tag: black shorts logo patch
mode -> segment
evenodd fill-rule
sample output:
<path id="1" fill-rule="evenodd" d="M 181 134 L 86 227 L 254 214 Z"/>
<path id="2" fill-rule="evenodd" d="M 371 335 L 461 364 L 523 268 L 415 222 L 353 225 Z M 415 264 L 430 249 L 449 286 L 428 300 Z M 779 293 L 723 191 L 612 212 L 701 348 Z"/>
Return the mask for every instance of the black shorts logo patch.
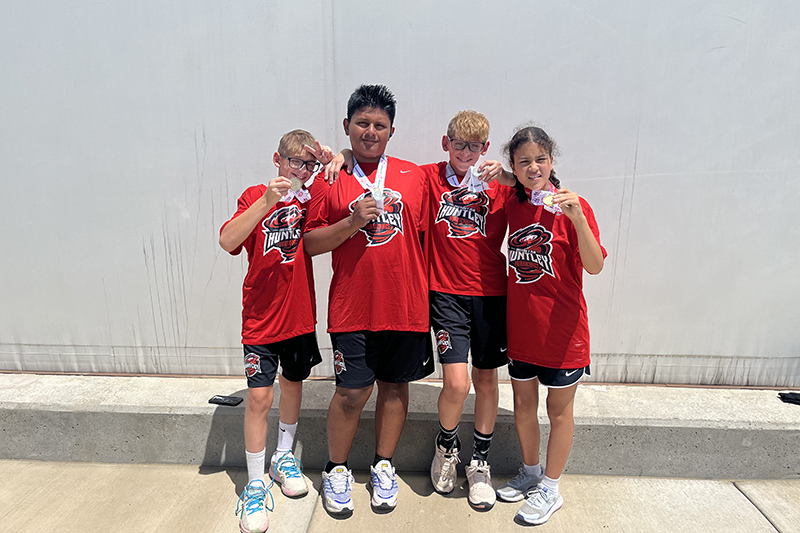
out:
<path id="1" fill-rule="evenodd" d="M 552 265 L 551 255 L 552 247 L 552 234 L 540 224 L 536 223 L 520 229 L 508 236 L 508 257 L 509 265 L 517 275 L 517 282 L 523 284 L 532 283 L 538 280 L 545 274 L 555 277 Z"/>
<path id="2" fill-rule="evenodd" d="M 465 238 L 478 232 L 485 237 L 485 228 L 489 199 L 485 192 L 471 192 L 465 186 L 442 194 L 440 204 L 435 223 L 444 222 L 448 225 L 448 237 L 457 238 Z"/>
<path id="3" fill-rule="evenodd" d="M 383 190 L 383 213 L 375 220 L 370 222 L 365 226 L 359 230 L 364 233 L 367 239 L 367 247 L 383 245 L 387 243 L 398 233 L 403 234 L 403 220 L 402 216 L 403 208 L 402 196 L 400 192 L 385 188 Z M 354 211 L 355 204 L 360 200 L 371 196 L 371 191 L 366 191 L 348 205 L 351 213 Z"/>
<path id="4" fill-rule="evenodd" d="M 258 354 L 252 353 L 248 353 L 245 357 L 244 361 L 245 363 L 245 372 L 247 377 L 251 378 L 256 374 L 261 372 L 260 358 Z"/>
<path id="5" fill-rule="evenodd" d="M 264 255 L 274 249 L 279 251 L 282 259 L 281 263 L 288 263 L 294 261 L 302 235 L 302 228 L 305 211 L 296 205 L 289 205 L 276 209 L 262 222 L 264 237 Z"/>
<path id="6" fill-rule="evenodd" d="M 338 350 L 333 351 L 334 361 L 334 365 L 335 373 L 338 375 L 347 370 L 346 369 L 344 358 L 342 352 Z"/>
<path id="7" fill-rule="evenodd" d="M 437 350 L 440 354 L 444 354 L 448 349 L 452 349 L 452 345 L 450 339 L 449 333 L 445 330 L 441 330 L 436 333 Z"/>

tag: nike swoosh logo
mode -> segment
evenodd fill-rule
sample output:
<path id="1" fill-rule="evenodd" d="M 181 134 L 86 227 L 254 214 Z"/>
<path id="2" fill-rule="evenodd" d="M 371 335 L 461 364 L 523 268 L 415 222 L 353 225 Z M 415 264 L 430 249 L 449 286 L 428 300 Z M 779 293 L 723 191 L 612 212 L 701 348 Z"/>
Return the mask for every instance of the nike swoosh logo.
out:
<path id="1" fill-rule="evenodd" d="M 568 377 L 579 371 L 581 369 L 576 369 L 571 371 L 565 372 L 565 376 Z"/>
<path id="2" fill-rule="evenodd" d="M 411 172 L 411 170 L 400 170 L 400 173 L 403 174 Z"/>
<path id="3" fill-rule="evenodd" d="M 506 348 L 502 348 L 501 347 L 500 352 L 503 353 L 507 352 L 507 347 Z"/>

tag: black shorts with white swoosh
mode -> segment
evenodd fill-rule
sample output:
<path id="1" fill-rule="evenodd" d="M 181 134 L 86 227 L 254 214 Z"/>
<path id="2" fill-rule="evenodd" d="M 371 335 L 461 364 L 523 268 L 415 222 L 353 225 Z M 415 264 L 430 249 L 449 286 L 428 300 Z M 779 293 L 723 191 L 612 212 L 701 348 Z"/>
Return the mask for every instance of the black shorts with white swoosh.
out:
<path id="1" fill-rule="evenodd" d="M 510 360 L 508 367 L 509 374 L 512 379 L 522 381 L 526 381 L 534 379 L 538 379 L 542 385 L 552 388 L 565 388 L 574 385 L 585 375 L 590 375 L 590 366 L 576 369 L 554 369 L 515 360 Z"/>

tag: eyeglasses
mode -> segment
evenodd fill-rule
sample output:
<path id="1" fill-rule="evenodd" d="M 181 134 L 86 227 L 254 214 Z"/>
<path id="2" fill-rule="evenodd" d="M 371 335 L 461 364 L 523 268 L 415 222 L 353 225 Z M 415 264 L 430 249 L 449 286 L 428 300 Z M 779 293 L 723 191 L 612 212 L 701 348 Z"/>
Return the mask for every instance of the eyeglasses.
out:
<path id="1" fill-rule="evenodd" d="M 304 168 L 310 172 L 315 172 L 320 167 L 320 163 L 317 161 L 306 161 L 299 158 L 289 157 L 280 154 L 283 158 L 288 160 L 290 168 L 297 170 Z"/>
<path id="2" fill-rule="evenodd" d="M 461 140 L 453 139 L 448 137 L 448 141 L 449 140 L 453 149 L 457 151 L 461 151 L 468 146 L 471 152 L 479 153 L 483 150 L 486 143 L 484 142 L 469 142 Z"/>

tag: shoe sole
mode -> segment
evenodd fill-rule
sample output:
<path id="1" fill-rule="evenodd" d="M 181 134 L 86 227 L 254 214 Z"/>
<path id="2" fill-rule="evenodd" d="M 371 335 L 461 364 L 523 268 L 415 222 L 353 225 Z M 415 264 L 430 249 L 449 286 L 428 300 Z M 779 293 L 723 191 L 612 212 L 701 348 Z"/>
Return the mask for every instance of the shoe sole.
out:
<path id="1" fill-rule="evenodd" d="M 485 502 L 487 501 L 475 503 L 468 499 L 468 502 L 473 509 L 480 511 L 488 511 L 492 509 L 494 505 L 494 502 Z"/>
<path id="2" fill-rule="evenodd" d="M 353 507 L 342 507 L 337 510 L 331 509 L 331 506 L 323 496 L 324 507 L 327 513 L 331 515 L 339 517 L 352 515 L 353 511 Z"/>
<path id="3" fill-rule="evenodd" d="M 368 484 L 369 489 L 373 492 L 373 496 L 371 498 L 371 506 L 375 509 L 385 511 L 390 511 L 396 508 L 397 503 L 397 499 L 396 495 L 392 500 L 380 500 L 376 501 L 375 496 L 374 487 L 370 481 Z"/>
<path id="4" fill-rule="evenodd" d="M 528 492 L 529 492 L 537 486 L 532 484 L 532 486 L 516 494 L 512 497 L 507 497 L 503 495 L 498 491 L 495 491 L 496 497 L 500 500 L 505 502 L 514 503 L 521 501 L 525 499 Z"/>
<path id="5" fill-rule="evenodd" d="M 255 532 L 253 530 L 249 530 L 244 528 L 241 523 L 241 520 L 239 524 L 240 532 L 243 533 L 253 533 Z M 269 523 L 267 520 L 267 523 L 264 529 L 255 533 L 265 533 L 269 528 Z"/>
<path id="6" fill-rule="evenodd" d="M 543 524 L 548 521 L 551 516 L 558 510 L 560 509 L 563 504 L 563 499 L 559 494 L 559 498 L 547 514 L 540 518 L 528 520 L 521 514 L 517 512 L 516 517 L 526 524 L 535 525 L 539 525 Z"/>
<path id="7" fill-rule="evenodd" d="M 281 486 L 281 491 L 285 496 L 290 497 L 298 497 L 306 495 L 309 491 L 306 485 L 305 490 L 297 492 L 292 492 L 287 489 L 282 481 L 277 477 L 275 475 L 271 467 L 269 471 L 269 476 L 277 482 Z"/>

